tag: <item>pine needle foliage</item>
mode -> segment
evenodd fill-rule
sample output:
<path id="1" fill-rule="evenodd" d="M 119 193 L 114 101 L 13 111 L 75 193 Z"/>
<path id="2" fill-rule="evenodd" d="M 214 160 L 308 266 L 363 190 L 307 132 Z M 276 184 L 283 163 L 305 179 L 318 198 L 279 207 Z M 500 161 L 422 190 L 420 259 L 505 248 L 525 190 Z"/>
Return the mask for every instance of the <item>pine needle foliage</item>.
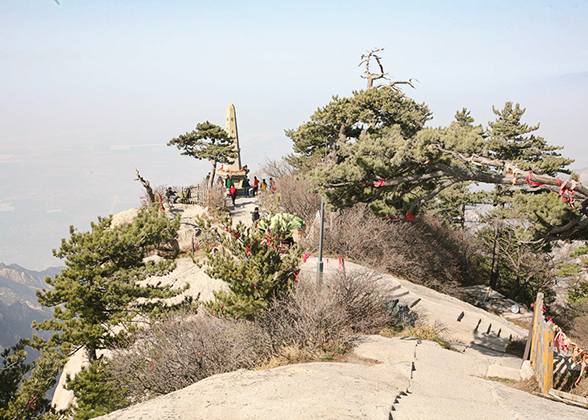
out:
<path id="1" fill-rule="evenodd" d="M 234 140 L 224 129 L 207 121 L 202 123 L 198 123 L 195 130 L 188 132 L 173 139 L 168 142 L 168 146 L 175 146 L 180 150 L 182 155 L 190 156 L 200 160 L 210 160 L 212 167 L 208 185 L 210 189 L 214 180 L 217 163 L 231 164 L 238 155 L 238 151 L 234 147 Z"/>
<path id="2" fill-rule="evenodd" d="M 5 350 L 0 356 L 1 361 L 0 372 L 0 420 L 8 420 L 35 419 L 54 420 L 58 418 L 46 393 L 55 385 L 58 375 L 66 360 L 65 356 L 54 347 L 50 347 L 39 337 L 33 336 L 33 339 L 22 339 L 14 346 Z M 42 352 L 40 356 L 32 362 L 27 362 L 28 348 Z"/>
<path id="3" fill-rule="evenodd" d="M 127 392 L 124 386 L 117 382 L 114 377 L 109 371 L 106 364 L 101 360 L 97 360 L 77 374 L 73 379 L 69 379 L 66 386 L 67 389 L 73 391 L 76 398 L 76 406 L 72 416 L 73 420 L 86 420 L 97 417 L 128 406 L 130 402 L 127 398 Z"/>
<path id="4" fill-rule="evenodd" d="M 204 244 L 207 257 L 207 274 L 214 278 L 220 279 L 226 282 L 229 290 L 215 291 L 215 300 L 208 304 L 209 310 L 217 315 L 229 316 L 247 319 L 252 319 L 257 311 L 267 307 L 272 299 L 282 296 L 293 286 L 297 279 L 302 253 L 301 248 L 296 244 L 290 247 L 283 242 L 290 236 L 290 231 L 278 227 L 272 231 L 268 229 L 264 231 L 255 227 L 246 227 L 241 221 L 235 226 L 228 215 L 215 224 L 209 219 L 200 219 L 199 224 L 207 234 L 208 238 Z"/>
<path id="5" fill-rule="evenodd" d="M 164 274 L 174 267 L 173 259 L 167 259 L 157 263 L 145 262 L 144 258 L 155 249 L 165 247 L 176 237 L 180 218 L 172 221 L 154 207 L 139 212 L 132 222 L 126 225 L 112 226 L 112 216 L 98 219 L 98 223 L 92 223 L 89 232 L 79 232 L 70 226 L 70 240 L 63 239 L 59 250 L 54 250 L 54 256 L 65 260 L 66 268 L 53 279 L 46 278 L 47 283 L 54 289 L 37 291 L 39 301 L 42 305 L 54 308 L 54 318 L 39 324 L 34 322 L 34 327 L 40 330 L 58 331 L 50 340 L 50 345 L 61 345 L 66 349 L 85 346 L 92 359 L 96 359 L 96 350 L 108 347 L 133 329 L 137 317 L 154 315 L 164 310 L 161 300 L 179 294 L 183 290 L 159 285 L 144 285 L 139 283 L 149 276 Z"/>

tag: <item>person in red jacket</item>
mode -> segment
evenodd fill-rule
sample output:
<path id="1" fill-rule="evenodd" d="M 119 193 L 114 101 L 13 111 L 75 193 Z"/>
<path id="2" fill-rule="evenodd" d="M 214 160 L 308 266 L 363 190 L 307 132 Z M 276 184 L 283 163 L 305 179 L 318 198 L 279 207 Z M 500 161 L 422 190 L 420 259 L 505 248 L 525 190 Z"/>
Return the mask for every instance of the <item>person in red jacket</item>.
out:
<path id="1" fill-rule="evenodd" d="M 233 185 L 229 188 L 229 192 L 232 202 L 233 206 L 235 206 L 235 201 L 237 193 L 237 190 L 235 186 Z"/>
<path id="2" fill-rule="evenodd" d="M 254 178 L 252 194 L 253 197 L 256 196 L 259 186 L 259 181 L 256 176 Z"/>

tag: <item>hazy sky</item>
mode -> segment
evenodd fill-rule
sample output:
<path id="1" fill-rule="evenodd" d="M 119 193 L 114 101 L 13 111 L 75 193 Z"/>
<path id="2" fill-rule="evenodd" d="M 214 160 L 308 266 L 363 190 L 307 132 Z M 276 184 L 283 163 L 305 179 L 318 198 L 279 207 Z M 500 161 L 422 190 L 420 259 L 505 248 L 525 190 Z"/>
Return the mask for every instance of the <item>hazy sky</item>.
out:
<path id="1" fill-rule="evenodd" d="M 386 47 L 381 54 L 386 71 L 399 80 L 418 78 L 417 90 L 404 90 L 419 102 L 426 102 L 434 113 L 430 126 L 448 125 L 457 110 L 466 106 L 479 124 L 493 120 L 492 105 L 502 108 L 505 101 L 518 102 L 527 109 L 524 122 L 541 124 L 540 133 L 552 144 L 564 146 L 564 155 L 577 159 L 572 168 L 588 168 L 587 128 L 588 100 L 588 2 L 584 1 L 360 1 L 246 1 L 59 0 L 0 0 L 0 261 L 35 269 L 62 264 L 50 254 L 68 234 L 69 224 L 85 231 L 96 217 L 138 206 L 144 190 L 135 180 L 135 166 L 154 185 L 187 185 L 199 182 L 208 172 L 209 164 L 180 155 L 177 149 L 166 146 L 167 141 L 207 120 L 223 126 L 227 104 L 236 106 L 243 162 L 255 171 L 264 157 L 278 158 L 292 151 L 283 129 L 294 129 L 334 95 L 345 96 L 365 87 L 358 64 L 366 49 Z"/>

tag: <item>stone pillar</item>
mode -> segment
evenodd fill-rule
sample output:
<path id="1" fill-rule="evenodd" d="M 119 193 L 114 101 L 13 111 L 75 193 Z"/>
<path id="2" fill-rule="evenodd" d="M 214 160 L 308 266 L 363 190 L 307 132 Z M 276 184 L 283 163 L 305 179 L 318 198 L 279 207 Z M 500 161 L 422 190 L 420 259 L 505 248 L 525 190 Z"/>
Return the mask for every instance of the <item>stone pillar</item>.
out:
<path id="1" fill-rule="evenodd" d="M 241 170 L 242 166 L 241 167 L 240 151 L 238 135 L 237 126 L 235 107 L 233 104 L 227 106 L 226 113 L 225 131 L 234 139 L 234 147 L 237 151 L 237 156 L 232 164 L 223 166 L 227 172 L 237 172 Z"/>

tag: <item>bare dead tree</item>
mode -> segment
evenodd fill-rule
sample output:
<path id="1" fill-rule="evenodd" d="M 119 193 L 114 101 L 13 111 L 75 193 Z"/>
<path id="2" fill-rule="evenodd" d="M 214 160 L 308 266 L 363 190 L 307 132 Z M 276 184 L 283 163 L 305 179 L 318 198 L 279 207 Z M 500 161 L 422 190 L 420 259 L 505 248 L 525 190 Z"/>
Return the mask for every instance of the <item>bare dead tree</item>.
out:
<path id="1" fill-rule="evenodd" d="M 388 80 L 388 74 L 384 72 L 383 66 L 380 61 L 381 57 L 375 54 L 378 52 L 384 50 L 382 47 L 381 49 L 367 50 L 367 54 L 363 54 L 361 57 L 362 61 L 360 63 L 358 67 L 365 64 L 366 68 L 364 75 L 361 76 L 362 78 L 367 79 L 367 89 L 373 88 L 373 84 L 374 80 L 384 79 Z M 369 70 L 370 62 L 372 58 L 376 60 L 380 70 L 380 73 L 373 73 Z"/>
<path id="2" fill-rule="evenodd" d="M 141 182 L 141 183 L 145 189 L 148 197 L 148 201 L 149 206 L 155 203 L 155 198 L 152 187 L 150 185 L 149 181 L 140 176 L 139 172 L 137 168 L 135 168 L 137 176 L 136 180 Z"/>
<path id="3" fill-rule="evenodd" d="M 374 88 L 374 80 L 384 79 L 385 80 L 390 80 L 389 74 L 384 72 L 384 68 L 381 62 L 381 57 L 375 54 L 385 49 L 381 48 L 382 49 L 367 50 L 367 54 L 363 54 L 361 57 L 362 60 L 358 67 L 365 63 L 366 69 L 361 77 L 367 80 L 367 89 L 371 89 Z M 413 81 L 419 81 L 412 78 L 407 81 L 392 81 L 388 83 L 383 83 L 376 86 L 376 88 L 387 87 L 399 92 L 401 92 L 400 88 L 396 85 L 406 84 L 414 88 Z M 380 73 L 372 73 L 369 68 L 371 59 L 374 59 L 379 67 Z"/>

